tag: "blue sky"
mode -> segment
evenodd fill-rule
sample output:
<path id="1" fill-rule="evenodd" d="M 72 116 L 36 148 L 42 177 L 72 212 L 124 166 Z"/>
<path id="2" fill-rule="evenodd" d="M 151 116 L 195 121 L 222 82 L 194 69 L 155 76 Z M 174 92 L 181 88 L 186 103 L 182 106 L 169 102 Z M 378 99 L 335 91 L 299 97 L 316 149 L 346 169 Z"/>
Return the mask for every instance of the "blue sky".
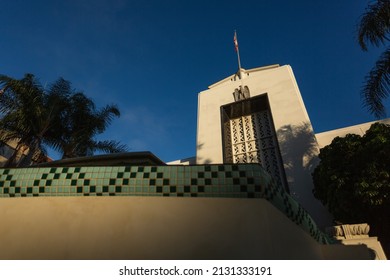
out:
<path id="1" fill-rule="evenodd" d="M 208 86 L 236 72 L 237 60 L 233 42 L 233 32 L 237 29 L 242 67 L 248 69 L 272 64 L 291 65 L 315 131 L 319 132 L 374 120 L 362 106 L 360 92 L 364 79 L 384 48 L 370 47 L 368 52 L 361 51 L 356 41 L 356 26 L 369 1 L 365 0 L 290 1 L 254 0 L 241 1 L 183 0 L 152 1 L 112 0 L 17 0 L 9 1 L 1 0 L 0 19 L 0 73 L 20 79 L 25 73 L 34 73 L 44 86 L 61 77 L 72 82 L 72 86 L 93 99 L 98 106 L 117 103 L 122 114 L 100 138 L 118 140 L 127 145 L 133 151 L 151 151 L 165 161 L 188 157 L 195 155 L 196 139 L 197 94 Z"/>

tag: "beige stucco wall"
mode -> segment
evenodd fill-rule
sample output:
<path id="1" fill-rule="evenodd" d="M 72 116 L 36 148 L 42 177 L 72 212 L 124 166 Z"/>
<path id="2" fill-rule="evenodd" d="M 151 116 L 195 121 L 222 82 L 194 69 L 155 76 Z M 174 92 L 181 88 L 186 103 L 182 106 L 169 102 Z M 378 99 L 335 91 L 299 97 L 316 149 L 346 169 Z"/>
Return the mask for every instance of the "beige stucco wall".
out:
<path id="1" fill-rule="evenodd" d="M 0 230 L 0 259 L 322 259 L 324 248 L 264 199 L 187 198 L 145 197 L 34 197 L 32 198 L 0 198 L 0 215 L 2 219 Z M 353 258 L 367 258 L 365 251 L 361 249 L 361 253 Z M 342 245 L 331 245 L 326 251 L 332 251 Z M 349 253 L 341 248 L 345 255 Z"/>
<path id="2" fill-rule="evenodd" d="M 267 93 L 282 156 L 287 179 L 291 195 L 305 208 L 320 226 L 331 225 L 331 218 L 328 212 L 319 201 L 315 199 L 312 193 L 313 186 L 311 174 L 317 163 L 319 150 L 311 124 L 292 70 L 289 65 L 282 66 L 274 65 L 269 67 L 259 68 L 244 71 L 242 83 L 250 88 L 251 97 Z M 220 106 L 234 102 L 233 91 L 241 85 L 241 80 L 232 76 L 213 85 L 207 90 L 200 92 L 198 98 L 197 156 L 197 164 L 212 163 L 223 163 L 222 135 Z"/>
<path id="3" fill-rule="evenodd" d="M 317 141 L 319 145 L 319 148 L 322 148 L 330 144 L 331 144 L 332 140 L 337 137 L 344 137 L 348 134 L 356 134 L 362 136 L 363 136 L 373 123 L 378 122 L 388 124 L 390 124 L 390 118 L 386 119 L 370 122 L 360 124 L 352 126 L 337 129 L 320 133 L 315 134 Z"/>
<path id="4" fill-rule="evenodd" d="M 288 64 L 284 66 L 275 66 L 272 68 L 259 68 L 252 70 L 245 71 L 246 75 L 244 75 L 243 84 L 249 87 L 250 91 L 251 97 L 267 93 L 268 95 L 271 109 L 276 131 L 282 129 L 286 126 L 297 126 L 310 122 L 291 68 Z M 241 85 L 241 80 L 232 78 L 213 86 L 209 89 L 200 93 L 198 97 L 198 118 L 197 141 L 197 164 L 212 163 L 223 163 L 221 123 L 220 106 L 234 102 L 233 91 Z"/>

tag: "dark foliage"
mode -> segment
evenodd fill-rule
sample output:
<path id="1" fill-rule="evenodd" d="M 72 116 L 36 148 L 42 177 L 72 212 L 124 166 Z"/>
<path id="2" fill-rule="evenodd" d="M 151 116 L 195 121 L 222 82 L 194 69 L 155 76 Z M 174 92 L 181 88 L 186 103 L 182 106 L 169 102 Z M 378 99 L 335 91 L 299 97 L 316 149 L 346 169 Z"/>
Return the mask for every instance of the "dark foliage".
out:
<path id="1" fill-rule="evenodd" d="M 364 136 L 349 134 L 345 137 L 338 137 L 333 140 L 331 144 L 321 149 L 319 156 L 321 161 L 313 173 L 314 189 L 314 195 L 325 205 L 326 205 L 337 221 L 344 223 L 369 223 L 372 229 L 373 234 L 378 235 L 389 255 L 390 216 L 390 125 L 374 123 Z"/>
<path id="2" fill-rule="evenodd" d="M 360 20 L 358 28 L 358 40 L 359 44 L 364 51 L 367 51 L 367 44 L 370 43 L 377 47 L 384 45 L 389 41 L 390 21 L 390 0 L 377 0 L 369 5 Z M 386 116 L 386 111 L 383 105 L 383 100 L 389 97 L 390 75 L 390 50 L 388 47 L 387 50 L 381 55 L 376 64 L 365 78 L 365 84 L 361 93 L 364 105 L 369 111 L 371 113 L 378 118 Z"/>

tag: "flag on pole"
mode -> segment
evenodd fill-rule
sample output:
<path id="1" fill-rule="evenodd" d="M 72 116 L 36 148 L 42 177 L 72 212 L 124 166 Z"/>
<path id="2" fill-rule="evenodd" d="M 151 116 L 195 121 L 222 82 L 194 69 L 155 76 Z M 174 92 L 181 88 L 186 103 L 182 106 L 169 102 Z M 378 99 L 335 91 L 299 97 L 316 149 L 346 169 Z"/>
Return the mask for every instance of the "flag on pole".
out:
<path id="1" fill-rule="evenodd" d="M 238 44 L 236 30 L 234 33 L 234 39 L 235 51 L 238 52 Z"/>
<path id="2" fill-rule="evenodd" d="M 234 33 L 234 40 L 235 50 L 237 54 L 238 63 L 239 71 L 240 79 L 241 77 L 241 65 L 239 51 L 237 36 L 236 30 Z"/>

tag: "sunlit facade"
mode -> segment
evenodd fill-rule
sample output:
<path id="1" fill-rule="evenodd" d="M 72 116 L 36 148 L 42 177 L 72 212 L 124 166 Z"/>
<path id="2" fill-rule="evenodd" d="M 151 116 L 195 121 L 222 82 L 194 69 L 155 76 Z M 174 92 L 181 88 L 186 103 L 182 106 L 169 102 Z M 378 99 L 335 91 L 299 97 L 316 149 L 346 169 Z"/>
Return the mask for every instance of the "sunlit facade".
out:
<path id="1" fill-rule="evenodd" d="M 212 85 L 199 94 L 196 156 L 166 164 L 149 152 L 125 153 L 56 161 L 29 168 L 0 168 L 0 214 L 3 218 L 0 230 L 0 259 L 382 259 L 386 258 L 376 237 L 370 237 L 368 224 L 333 226 L 331 217 L 325 208 L 312 195 L 311 173 L 316 165 L 319 148 L 337 133 L 345 133 L 348 129 L 318 136 L 314 133 L 292 70 L 290 66 L 272 65 L 240 72 Z"/>

